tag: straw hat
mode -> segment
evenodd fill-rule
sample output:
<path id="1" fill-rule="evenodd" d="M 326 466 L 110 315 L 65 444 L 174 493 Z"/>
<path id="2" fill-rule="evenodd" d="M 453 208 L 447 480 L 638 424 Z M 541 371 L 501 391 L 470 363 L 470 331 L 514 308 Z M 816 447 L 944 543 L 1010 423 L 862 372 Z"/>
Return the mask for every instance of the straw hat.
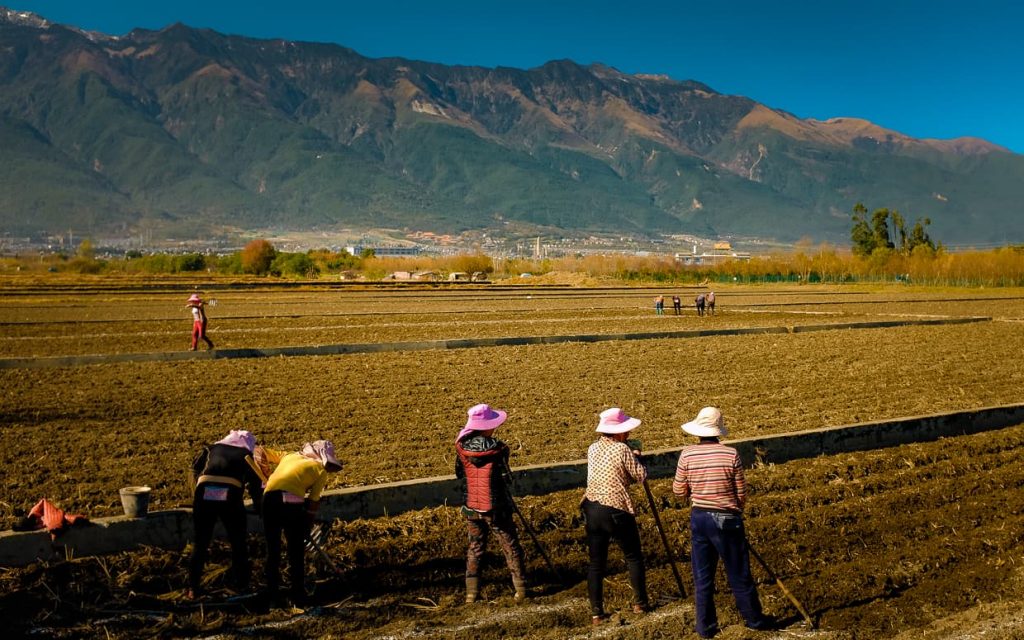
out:
<path id="1" fill-rule="evenodd" d="M 692 435 L 700 437 L 718 437 L 727 435 L 727 430 L 724 425 L 724 420 L 721 411 L 714 407 L 706 407 L 701 409 L 696 418 L 692 421 L 685 423 L 681 427 L 684 431 Z"/>
<path id="2" fill-rule="evenodd" d="M 187 304 L 200 304 L 202 301 L 199 295 L 194 293 L 190 297 L 187 301 Z"/>
<path id="3" fill-rule="evenodd" d="M 601 413 L 599 424 L 596 429 L 597 433 L 613 434 L 626 433 L 638 427 L 641 423 L 640 419 L 629 417 L 621 408 L 609 408 Z"/>

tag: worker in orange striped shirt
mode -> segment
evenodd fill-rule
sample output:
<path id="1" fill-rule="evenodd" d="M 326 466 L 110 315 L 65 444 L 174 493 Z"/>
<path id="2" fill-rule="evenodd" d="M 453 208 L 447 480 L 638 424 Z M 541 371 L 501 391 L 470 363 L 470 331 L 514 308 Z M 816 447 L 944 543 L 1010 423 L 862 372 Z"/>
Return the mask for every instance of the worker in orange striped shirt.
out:
<path id="1" fill-rule="evenodd" d="M 694 420 L 681 425 L 684 431 L 699 438 L 699 443 L 682 448 L 673 484 L 673 493 L 691 501 L 691 563 L 695 586 L 696 631 L 701 638 L 712 638 L 719 630 L 716 610 L 713 598 L 715 575 L 719 558 L 723 561 L 729 585 L 733 593 L 737 607 L 749 629 L 766 630 L 774 627 L 774 620 L 763 614 L 755 584 L 751 574 L 743 520 L 743 511 L 747 494 L 743 468 L 737 449 L 720 444 L 719 439 L 727 433 L 720 409 L 705 406 Z"/>

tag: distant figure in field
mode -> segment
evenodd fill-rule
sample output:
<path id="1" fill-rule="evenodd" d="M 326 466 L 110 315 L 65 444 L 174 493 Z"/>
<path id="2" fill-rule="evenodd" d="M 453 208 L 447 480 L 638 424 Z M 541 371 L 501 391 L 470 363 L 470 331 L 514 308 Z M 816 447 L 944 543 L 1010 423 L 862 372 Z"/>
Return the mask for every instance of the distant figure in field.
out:
<path id="1" fill-rule="evenodd" d="M 190 351 L 197 351 L 198 342 L 201 338 L 207 345 L 207 350 L 212 350 L 214 346 L 213 342 L 206 336 L 207 324 L 207 317 L 205 311 L 205 304 L 198 294 L 193 294 L 188 300 L 186 306 L 190 308 L 193 318 L 193 324 Z"/>
<path id="2" fill-rule="evenodd" d="M 469 409 L 467 422 L 457 436 L 455 447 L 455 474 L 458 479 L 465 479 L 463 513 L 467 523 L 468 539 L 466 570 L 466 604 L 475 602 L 479 595 L 479 577 L 489 535 L 493 531 L 501 546 L 510 571 L 515 592 L 514 599 L 519 603 L 527 598 L 524 553 L 513 518 L 514 508 L 508 486 L 510 479 L 508 462 L 510 451 L 505 443 L 493 437 L 494 430 L 508 418 L 506 412 L 493 409 L 488 404 L 478 404 Z"/>
<path id="3" fill-rule="evenodd" d="M 697 296 L 695 300 L 695 305 L 699 317 L 704 315 L 706 300 L 705 295 L 702 293 Z"/>
<path id="4" fill-rule="evenodd" d="M 677 295 L 673 295 L 672 299 L 674 311 L 674 315 L 678 316 L 681 315 L 681 298 Z"/>
<path id="5" fill-rule="evenodd" d="M 655 299 L 655 309 L 656 315 L 664 315 L 664 295 L 658 295 Z"/>
<path id="6" fill-rule="evenodd" d="M 713 291 L 709 291 L 706 297 L 707 308 L 709 315 L 715 315 L 715 294 Z"/>

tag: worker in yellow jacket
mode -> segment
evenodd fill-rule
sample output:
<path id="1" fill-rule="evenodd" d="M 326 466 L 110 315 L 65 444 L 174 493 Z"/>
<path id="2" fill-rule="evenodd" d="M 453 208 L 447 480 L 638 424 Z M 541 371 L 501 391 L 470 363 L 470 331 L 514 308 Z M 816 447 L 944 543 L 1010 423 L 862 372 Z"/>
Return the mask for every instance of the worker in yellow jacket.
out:
<path id="1" fill-rule="evenodd" d="M 319 506 L 321 494 L 328 480 L 327 473 L 341 471 L 341 464 L 335 456 L 333 443 L 325 439 L 304 444 L 301 451 L 288 453 L 264 448 L 257 453 L 258 463 L 277 465 L 267 480 L 263 501 L 263 520 L 267 549 L 265 573 L 268 592 L 272 600 L 277 598 L 280 585 L 281 538 L 282 532 L 286 541 L 289 572 L 290 596 L 294 604 L 302 604 L 307 598 L 304 582 L 304 554 L 306 541 Z"/>

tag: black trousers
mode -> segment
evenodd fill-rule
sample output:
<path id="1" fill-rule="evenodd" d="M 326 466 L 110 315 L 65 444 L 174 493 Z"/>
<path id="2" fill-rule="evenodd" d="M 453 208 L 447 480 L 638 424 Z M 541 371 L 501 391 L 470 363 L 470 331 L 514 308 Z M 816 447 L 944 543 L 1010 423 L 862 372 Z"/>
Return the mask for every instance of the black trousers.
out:
<path id="1" fill-rule="evenodd" d="M 265 494 L 263 500 L 263 522 L 267 548 L 265 575 L 268 590 L 275 591 L 279 589 L 281 581 L 280 568 L 282 546 L 281 537 L 283 532 L 287 545 L 287 553 L 290 589 L 296 594 L 304 595 L 304 564 L 306 539 L 309 534 L 310 528 L 304 503 L 284 503 L 282 491 L 270 491 Z"/>
<path id="2" fill-rule="evenodd" d="M 246 514 L 243 502 L 243 490 L 238 487 L 208 483 L 202 483 L 195 489 L 193 505 L 194 541 L 189 570 L 189 585 L 194 592 L 201 588 L 201 580 L 215 526 L 218 519 L 224 524 L 231 547 L 232 558 L 231 577 L 233 585 L 237 588 L 247 588 L 250 580 L 250 566 L 246 542 L 247 525 Z M 226 499 L 222 501 L 207 500 L 207 488 L 213 489 L 211 496 L 219 490 L 221 494 L 227 489 Z"/>
<path id="3" fill-rule="evenodd" d="M 603 615 L 603 580 L 606 569 L 609 544 L 611 539 L 615 539 L 625 557 L 635 604 L 648 605 L 644 562 L 636 519 L 632 514 L 585 499 L 581 506 L 586 524 L 590 562 L 588 570 L 588 594 L 593 615 Z"/>

